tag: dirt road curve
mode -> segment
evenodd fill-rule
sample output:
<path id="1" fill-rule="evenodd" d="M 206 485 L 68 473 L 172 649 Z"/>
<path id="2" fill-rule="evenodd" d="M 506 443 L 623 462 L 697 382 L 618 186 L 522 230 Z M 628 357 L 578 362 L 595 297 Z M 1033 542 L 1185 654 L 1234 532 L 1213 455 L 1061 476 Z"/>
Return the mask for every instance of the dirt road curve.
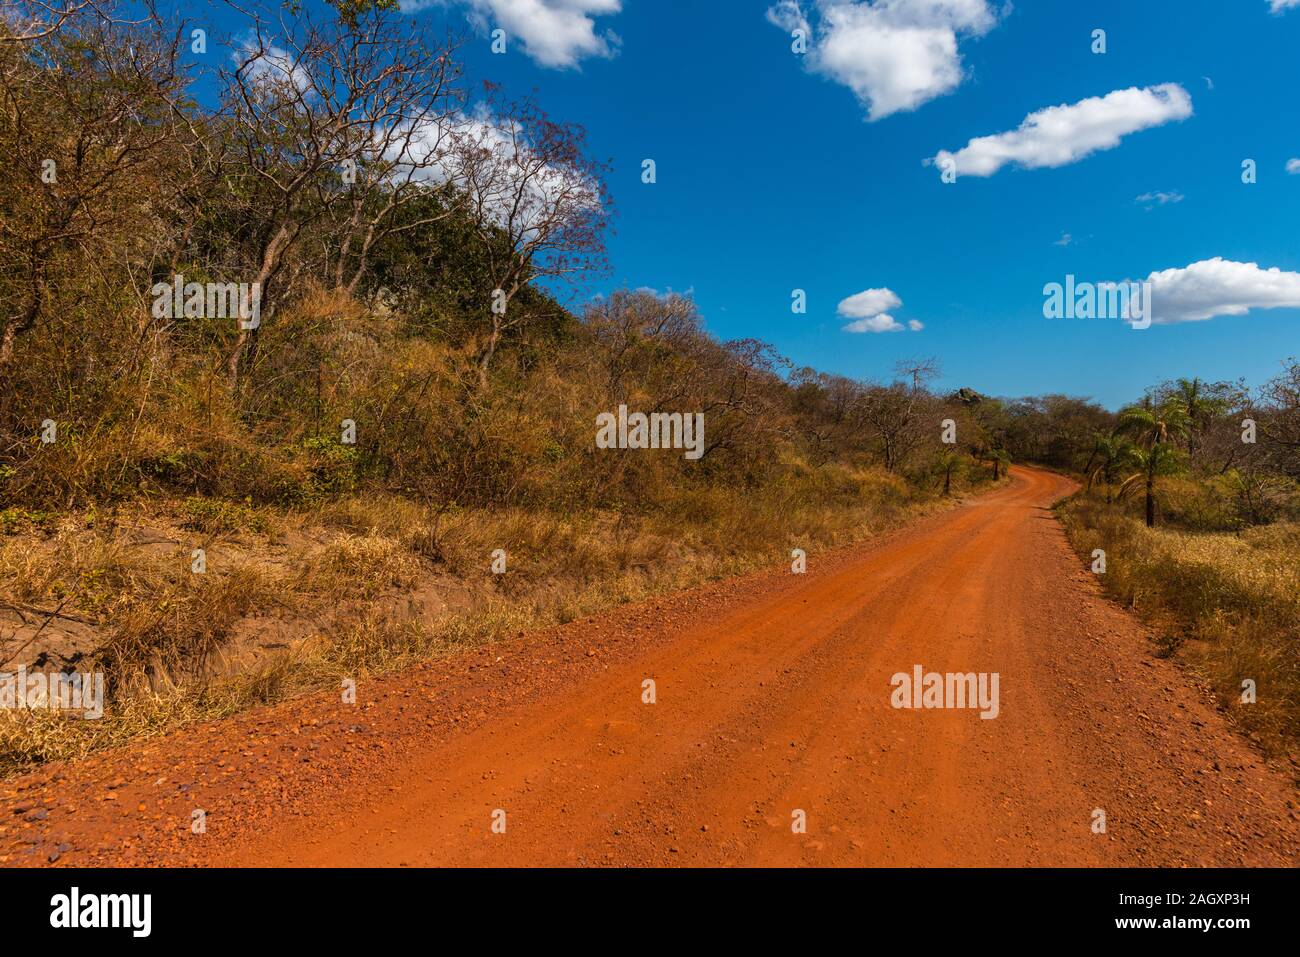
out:
<path id="1" fill-rule="evenodd" d="M 1095 583 L 1070 552 L 1048 506 L 1070 488 L 1063 478 L 1019 467 L 1010 486 L 859 549 L 810 557 L 807 576 L 781 569 L 707 587 L 464 654 L 387 680 L 361 682 L 357 707 L 322 694 L 10 782 L 0 794 L 0 852 L 10 864 L 178 863 L 352 865 L 1292 865 L 1300 863 L 1295 793 L 1286 775 L 1263 764 L 1173 663 L 1155 659 L 1141 626 L 1099 596 Z M 999 674 L 999 715 L 989 721 L 970 709 L 891 708 L 891 675 L 923 670 Z M 193 811 L 206 812 L 207 833 L 191 833 Z M 655 681 L 656 703 L 642 703 L 646 678 Z M 505 834 L 492 831 L 495 810 L 505 811 Z M 1093 833 L 1096 808 L 1105 812 L 1106 833 Z M 799 810 L 806 818 L 805 834 L 791 828 Z"/>

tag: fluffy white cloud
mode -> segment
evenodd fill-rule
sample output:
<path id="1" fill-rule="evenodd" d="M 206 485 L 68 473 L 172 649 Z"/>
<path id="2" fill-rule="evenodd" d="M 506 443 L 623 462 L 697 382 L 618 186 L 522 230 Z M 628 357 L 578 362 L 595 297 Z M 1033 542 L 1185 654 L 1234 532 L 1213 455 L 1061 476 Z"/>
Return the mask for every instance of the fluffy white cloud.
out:
<path id="1" fill-rule="evenodd" d="M 482 28 L 489 30 L 499 28 L 505 30 L 507 42 L 522 41 L 525 53 L 540 65 L 555 68 L 574 67 L 583 57 L 612 57 L 620 44 L 619 38 L 610 30 L 598 35 L 594 17 L 616 14 L 621 11 L 621 0 L 400 0 L 403 11 L 412 12 L 433 6 L 459 3 L 469 6 L 471 19 Z"/>
<path id="2" fill-rule="evenodd" d="M 811 69 L 850 88 L 867 109 L 869 119 L 874 121 L 900 111 L 914 110 L 927 101 L 955 90 L 964 78 L 958 37 L 983 36 L 997 24 L 997 16 L 986 0 L 882 0 L 854 2 L 847 0 L 814 0 L 815 23 L 811 22 L 797 0 L 781 0 L 767 10 L 767 20 L 787 31 L 802 29 L 808 38 L 808 64 Z"/>
<path id="3" fill-rule="evenodd" d="M 1075 103 L 1053 106 L 1029 114 L 1016 130 L 977 138 L 955 153 L 943 150 L 926 162 L 938 164 L 943 169 L 953 162 L 958 175 L 986 177 L 995 173 L 1010 162 L 1025 168 L 1057 167 L 1070 164 L 1098 151 L 1114 148 L 1125 135 L 1192 116 L 1192 103 L 1189 95 L 1179 84 L 1167 83 L 1151 87 L 1117 90 L 1100 97 L 1091 97 Z"/>
<path id="4" fill-rule="evenodd" d="M 844 326 L 843 331 L 858 333 L 870 332 L 874 333 L 893 332 L 902 331 L 904 327 L 891 316 L 883 313 L 878 315 L 858 319 Z"/>
<path id="5" fill-rule="evenodd" d="M 1287 160 L 1287 162 L 1285 167 L 1288 174 L 1300 174 L 1300 158 L 1292 158 Z"/>
<path id="6" fill-rule="evenodd" d="M 856 333 L 878 333 L 902 331 L 906 328 L 885 311 L 902 306 L 902 301 L 892 290 L 883 287 L 867 289 L 841 300 L 837 307 L 837 313 L 842 317 L 855 320 L 841 327 L 844 331 Z M 905 327 L 915 332 L 924 328 L 922 323 L 916 320 L 910 320 Z"/>
<path id="7" fill-rule="evenodd" d="M 878 315 L 889 309 L 895 309 L 902 305 L 901 299 L 889 288 L 871 288 L 845 298 L 838 304 L 837 311 L 839 315 L 848 318 L 865 318 Z"/>
<path id="8" fill-rule="evenodd" d="M 1300 0 L 1270 0 L 1270 10 L 1275 14 L 1280 13 L 1287 9 L 1300 7 Z"/>
<path id="9" fill-rule="evenodd" d="M 1283 271 L 1277 268 L 1262 269 L 1255 263 L 1242 263 L 1216 257 L 1183 267 L 1152 272 L 1147 280 L 1151 285 L 1152 322 L 1169 323 L 1206 320 L 1217 316 L 1245 315 L 1249 310 L 1281 307 L 1300 308 L 1300 273 Z"/>

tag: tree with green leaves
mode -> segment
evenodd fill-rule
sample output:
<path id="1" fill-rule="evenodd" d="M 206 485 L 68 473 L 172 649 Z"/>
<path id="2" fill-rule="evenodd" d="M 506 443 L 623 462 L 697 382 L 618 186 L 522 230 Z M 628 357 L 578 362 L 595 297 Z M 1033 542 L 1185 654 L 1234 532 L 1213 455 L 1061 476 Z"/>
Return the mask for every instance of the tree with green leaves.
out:
<path id="1" fill-rule="evenodd" d="M 1087 477 L 1086 491 L 1090 491 L 1099 479 L 1107 488 L 1107 501 L 1111 499 L 1113 486 L 1119 472 L 1128 460 L 1132 444 L 1125 436 L 1116 433 L 1098 432 L 1094 434 L 1094 446 L 1084 470 Z"/>
<path id="2" fill-rule="evenodd" d="M 1184 453 L 1165 441 L 1146 448 L 1131 446 L 1127 452 L 1127 461 L 1138 470 L 1122 483 L 1119 489 L 1119 496 L 1123 497 L 1139 480 L 1145 481 L 1145 522 L 1148 527 L 1155 527 L 1155 481 L 1158 477 L 1178 474 L 1185 470 Z"/>
<path id="3" fill-rule="evenodd" d="M 943 495 L 947 498 L 951 493 L 951 484 L 952 476 L 961 468 L 962 458 L 957 452 L 945 449 L 938 454 L 934 463 L 935 473 L 943 475 Z"/>
<path id="4" fill-rule="evenodd" d="M 988 451 L 988 456 L 992 462 L 993 466 L 993 476 L 994 482 L 1008 474 L 1012 460 L 1010 455 L 1005 449 L 995 448 Z"/>
<path id="5" fill-rule="evenodd" d="M 1128 454 L 1128 460 L 1139 470 L 1121 485 L 1120 494 L 1124 494 L 1130 483 L 1140 477 L 1145 479 L 1145 517 L 1148 528 L 1155 525 L 1155 480 L 1158 476 L 1172 474 L 1182 470 L 1183 464 L 1182 457 L 1171 443 L 1174 439 L 1186 437 L 1191 427 L 1191 418 L 1184 398 L 1176 394 L 1169 394 L 1158 400 L 1148 396 L 1139 403 L 1121 410 L 1118 420 L 1117 433 L 1135 436 L 1138 443 Z"/>
<path id="6" fill-rule="evenodd" d="M 1180 378 L 1166 386 L 1164 390 L 1165 399 L 1174 401 L 1181 405 L 1187 419 L 1186 440 L 1189 456 L 1195 461 L 1202 437 L 1216 418 L 1226 412 L 1233 404 L 1229 397 L 1232 386 L 1228 383 L 1206 383 L 1197 376 L 1191 379 Z"/>

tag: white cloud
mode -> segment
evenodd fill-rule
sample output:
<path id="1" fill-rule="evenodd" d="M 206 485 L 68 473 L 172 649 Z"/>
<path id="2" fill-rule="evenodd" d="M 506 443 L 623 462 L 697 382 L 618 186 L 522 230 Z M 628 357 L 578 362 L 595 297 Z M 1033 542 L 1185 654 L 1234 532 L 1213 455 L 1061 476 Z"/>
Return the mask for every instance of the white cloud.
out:
<path id="1" fill-rule="evenodd" d="M 527 234 L 560 207 L 570 210 L 599 207 L 602 202 L 600 185 L 569 166 L 548 162 L 529 139 L 529 131 L 516 122 L 493 114 L 482 102 L 465 114 L 416 128 L 408 139 L 402 136 L 383 158 L 394 165 L 395 173 L 436 187 L 450 182 L 468 193 L 475 214 L 511 231 Z"/>
<path id="2" fill-rule="evenodd" d="M 1067 232 L 1063 232 L 1060 238 L 1052 243 L 1052 244 L 1064 247 L 1073 244 L 1073 238 L 1071 234 Z"/>
<path id="3" fill-rule="evenodd" d="M 791 33 L 797 29 L 802 30 L 806 37 L 811 37 L 812 29 L 797 0 L 778 0 L 778 2 L 767 10 L 765 15 L 767 20 L 774 25 Z"/>
<path id="4" fill-rule="evenodd" d="M 1300 273 L 1283 271 L 1277 268 L 1262 269 L 1255 263 L 1236 262 L 1215 257 L 1183 267 L 1152 272 L 1146 281 L 1152 283 L 1151 300 L 1153 323 L 1170 323 L 1205 320 L 1218 316 L 1240 316 L 1252 309 L 1281 308 L 1300 308 Z"/>
<path id="5" fill-rule="evenodd" d="M 844 326 L 843 331 L 858 333 L 869 332 L 873 333 L 894 332 L 902 331 L 904 327 L 889 315 L 883 314 L 858 319 Z"/>
<path id="6" fill-rule="evenodd" d="M 1142 204 L 1147 204 L 1149 209 L 1151 205 L 1163 205 L 1181 202 L 1185 197 L 1180 193 L 1176 191 L 1150 191 L 1135 198 L 1135 202 Z"/>
<path id="7" fill-rule="evenodd" d="M 781 0 L 767 10 L 767 20 L 787 31 L 804 29 L 809 45 L 806 57 L 812 70 L 850 88 L 866 108 L 870 121 L 878 120 L 897 112 L 914 110 L 925 102 L 954 91 L 965 78 L 958 37 L 981 37 L 996 26 L 997 16 L 986 0 L 882 0 L 855 2 L 844 0 L 814 0 L 817 21 L 812 24 L 797 0 Z"/>
<path id="8" fill-rule="evenodd" d="M 864 318 L 874 316 L 902 305 L 901 299 L 889 288 L 871 288 L 845 298 L 838 304 L 837 311 L 839 315 L 848 318 Z"/>
<path id="9" fill-rule="evenodd" d="M 1010 162 L 1025 168 L 1057 167 L 1073 163 L 1098 151 L 1114 148 L 1125 135 L 1192 116 L 1192 103 L 1189 94 L 1179 84 L 1167 83 L 1151 87 L 1117 90 L 1100 97 L 1091 97 L 1074 104 L 1062 104 L 1030 113 L 1016 130 L 972 139 L 965 147 L 955 153 L 943 150 L 927 162 L 945 167 L 949 162 L 955 163 L 958 175 L 986 177 L 995 173 Z"/>
<path id="10" fill-rule="evenodd" d="M 1287 161 L 1285 166 L 1287 173 L 1295 175 L 1296 174 L 1300 174 L 1300 158 L 1292 158 Z"/>
<path id="11" fill-rule="evenodd" d="M 1270 0 L 1270 8 L 1272 13 L 1277 14 L 1281 13 L 1287 9 L 1300 7 L 1300 0 Z"/>
<path id="12" fill-rule="evenodd" d="M 459 3 L 470 6 L 470 18 L 478 25 L 489 30 L 499 28 L 505 31 L 507 44 L 522 40 L 524 52 L 540 65 L 555 68 L 575 67 L 584 57 L 612 57 L 620 44 L 619 37 L 610 30 L 597 34 L 594 17 L 621 13 L 621 0 L 400 0 L 404 12 L 413 12 L 433 6 Z"/>
<path id="13" fill-rule="evenodd" d="M 856 333 L 878 333 L 902 331 L 906 328 L 885 311 L 902 306 L 902 300 L 890 289 L 882 287 L 867 289 L 841 300 L 837 307 L 838 316 L 855 320 L 841 327 L 844 331 Z M 924 328 L 922 323 L 916 320 L 910 320 L 905 327 L 914 331 L 919 331 Z"/>
<path id="14" fill-rule="evenodd" d="M 288 92 L 286 86 L 291 87 L 304 96 L 313 93 L 311 76 L 287 50 L 268 41 L 260 41 L 253 31 L 246 31 L 237 41 L 236 49 L 231 52 L 231 59 L 244 74 L 253 86 Z"/>

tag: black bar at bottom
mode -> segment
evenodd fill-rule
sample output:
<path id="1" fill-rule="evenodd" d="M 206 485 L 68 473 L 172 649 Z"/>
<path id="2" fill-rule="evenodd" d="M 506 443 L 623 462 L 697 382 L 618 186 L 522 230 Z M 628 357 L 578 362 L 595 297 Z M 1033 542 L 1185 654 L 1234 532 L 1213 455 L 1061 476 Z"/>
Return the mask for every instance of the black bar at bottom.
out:
<path id="1" fill-rule="evenodd" d="M 519 934 L 525 943 L 588 939 L 597 944 L 611 929 L 650 943 L 669 931 L 689 931 L 700 940 L 775 942 L 771 934 L 794 934 L 809 942 L 846 932 L 859 941 L 910 940 L 920 954 L 945 939 L 981 943 L 1107 937 L 1155 940 L 1197 937 L 1230 944 L 1245 934 L 1281 935 L 1296 928 L 1296 871 L 1240 869 L 1206 870 L 725 870 L 138 870 L 53 869 L 37 871 L 0 871 L 0 892 L 10 944 L 29 937 L 115 939 L 129 946 L 153 943 L 212 944 L 284 941 L 298 948 L 318 942 L 334 952 L 351 941 L 371 948 L 434 929 L 448 944 L 462 933 L 487 945 Z M 117 927 L 70 926 L 117 922 Z"/>

